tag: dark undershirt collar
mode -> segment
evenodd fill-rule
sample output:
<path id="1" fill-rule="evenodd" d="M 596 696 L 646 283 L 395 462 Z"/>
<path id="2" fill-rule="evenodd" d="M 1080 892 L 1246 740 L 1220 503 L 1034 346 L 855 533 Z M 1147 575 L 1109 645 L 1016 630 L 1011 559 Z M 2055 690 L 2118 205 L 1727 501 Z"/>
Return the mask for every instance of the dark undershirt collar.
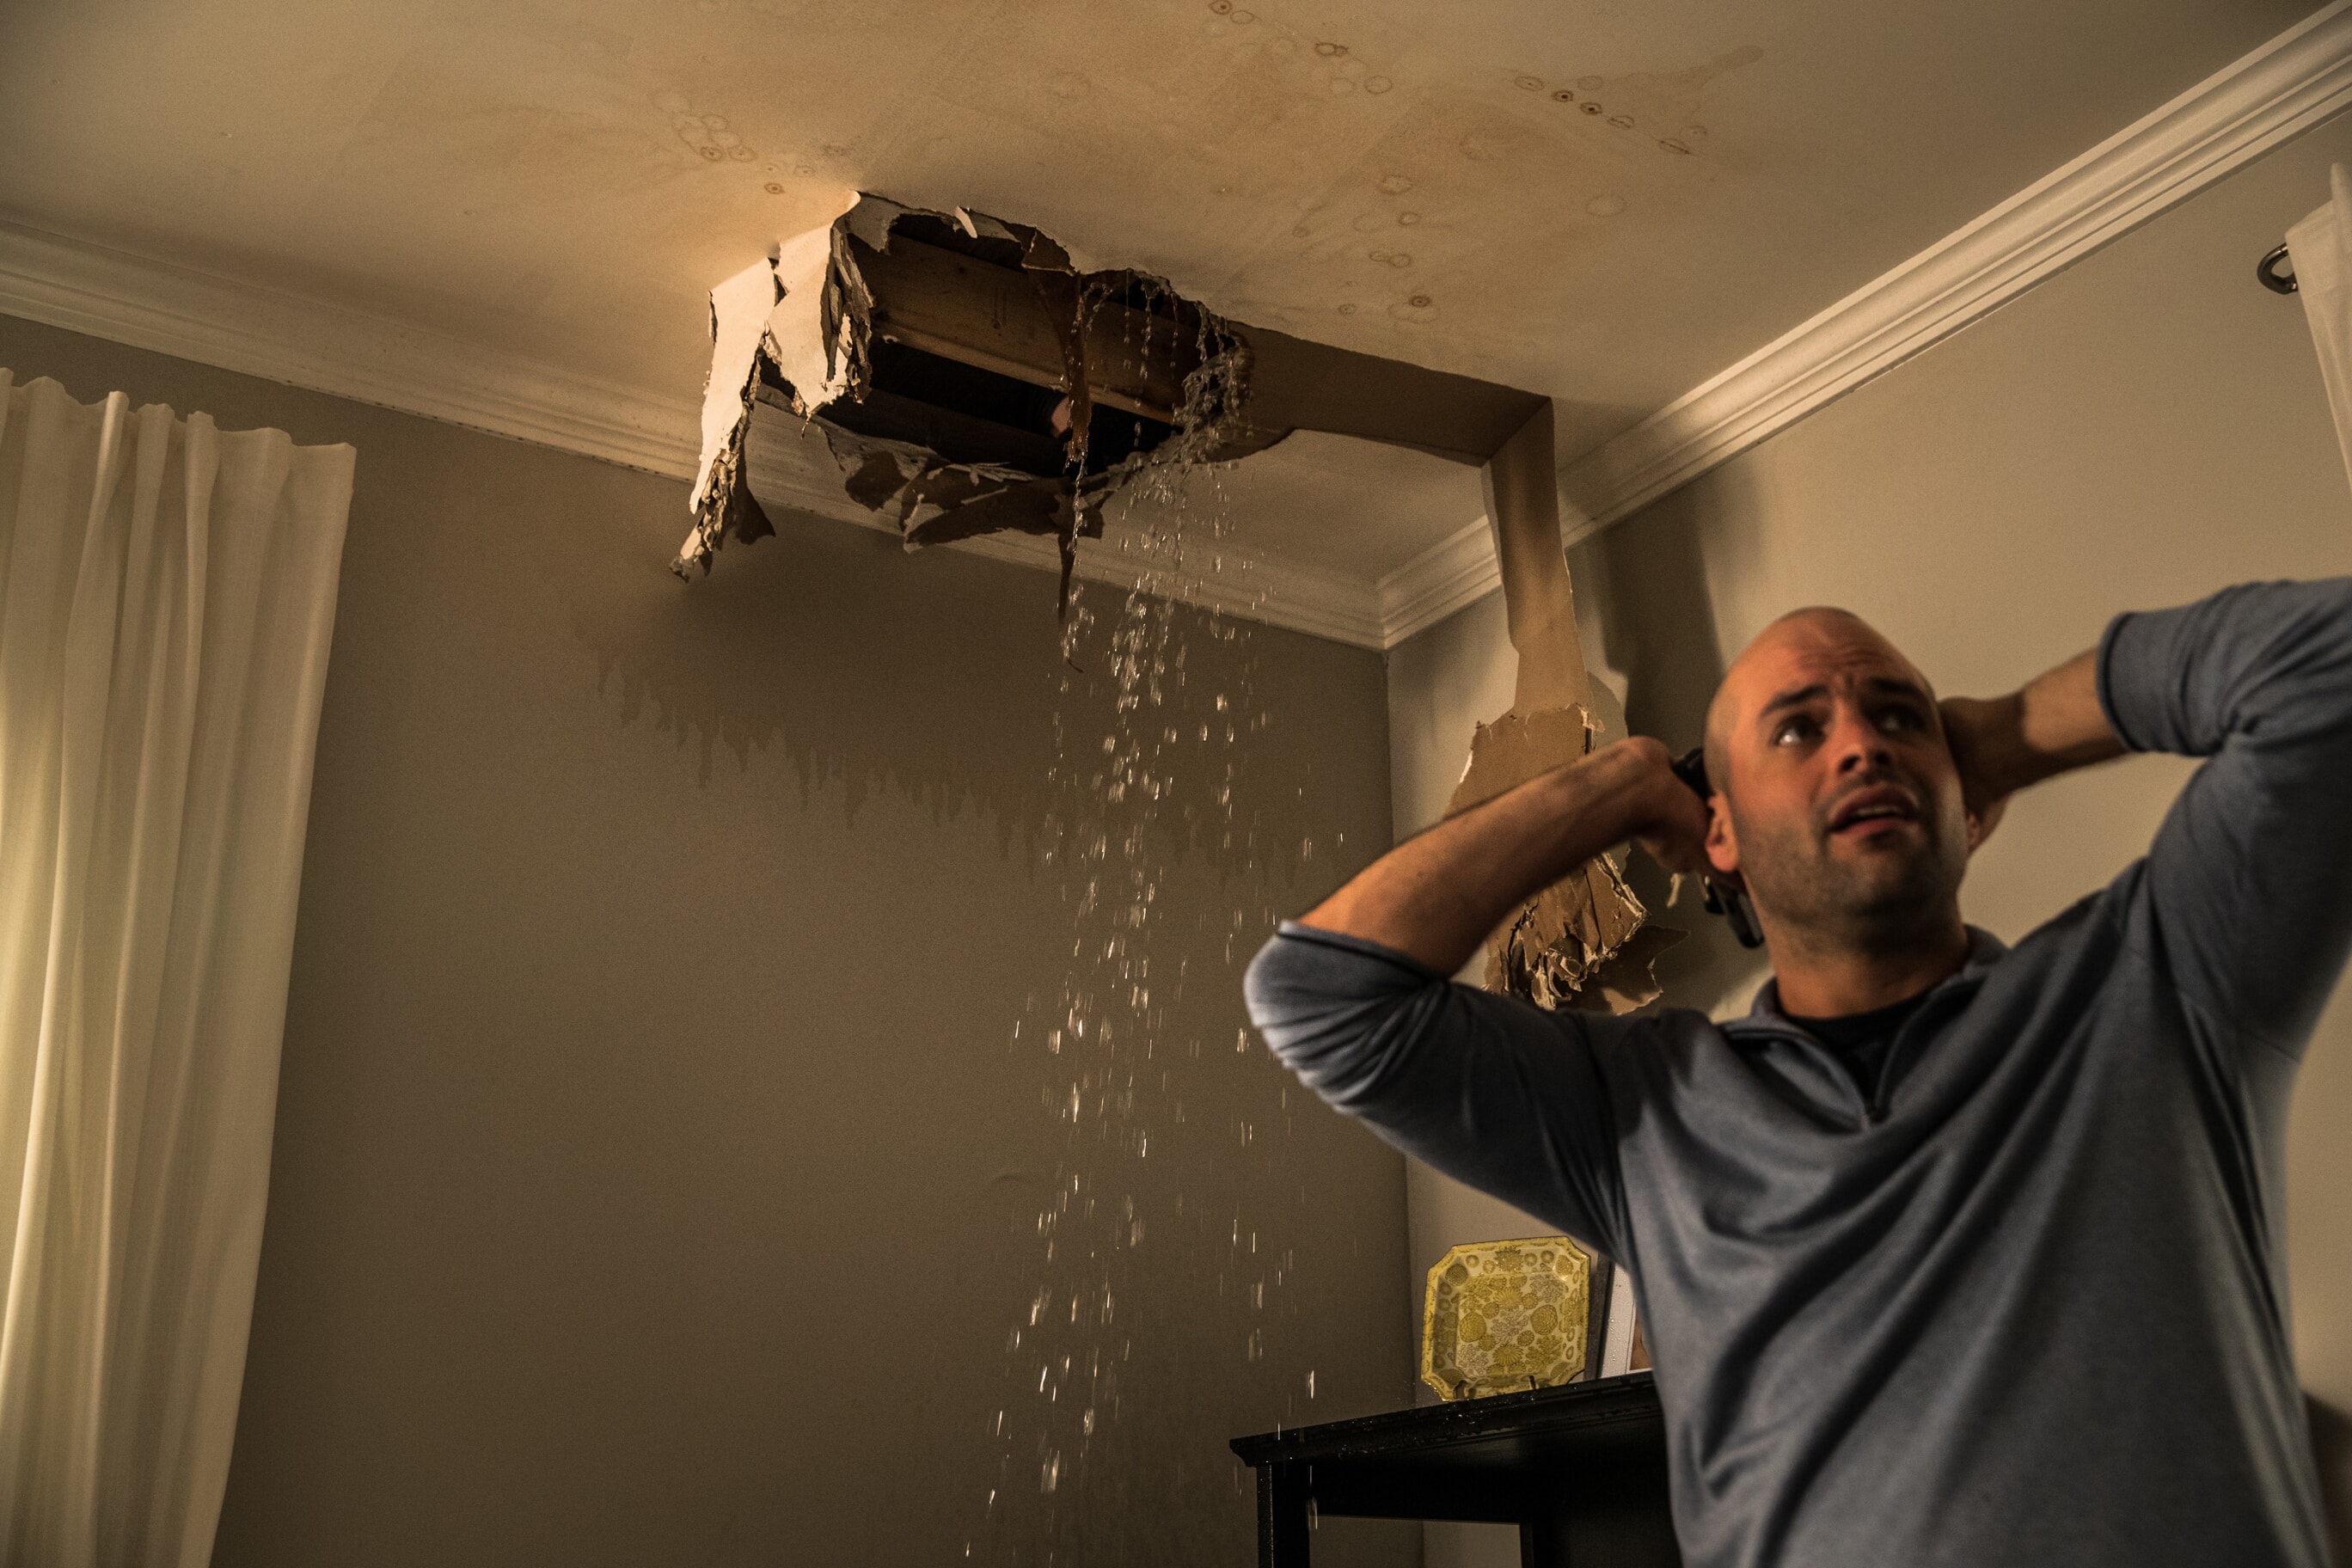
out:
<path id="1" fill-rule="evenodd" d="M 1812 1036 L 1839 1058 L 1866 1099 L 1874 1093 L 1892 1043 L 1903 1025 L 1920 1008 L 1933 990 L 1927 991 L 1894 1005 L 1863 1013 L 1826 1018 L 1785 1015 L 1787 1021 Z"/>

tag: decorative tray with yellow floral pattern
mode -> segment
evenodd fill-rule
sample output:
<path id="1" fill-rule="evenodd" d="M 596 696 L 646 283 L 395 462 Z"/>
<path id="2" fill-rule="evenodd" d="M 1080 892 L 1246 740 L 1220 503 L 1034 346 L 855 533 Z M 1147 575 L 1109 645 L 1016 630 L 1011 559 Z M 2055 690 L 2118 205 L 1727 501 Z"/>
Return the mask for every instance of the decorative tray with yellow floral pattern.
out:
<path id="1" fill-rule="evenodd" d="M 1592 1268 L 1590 1257 L 1570 1239 L 1558 1237 L 1455 1246 L 1429 1272 L 1425 1300 L 1422 1376 L 1444 1399 L 1452 1400 L 1560 1385 L 1574 1380 L 1587 1363 Z"/>

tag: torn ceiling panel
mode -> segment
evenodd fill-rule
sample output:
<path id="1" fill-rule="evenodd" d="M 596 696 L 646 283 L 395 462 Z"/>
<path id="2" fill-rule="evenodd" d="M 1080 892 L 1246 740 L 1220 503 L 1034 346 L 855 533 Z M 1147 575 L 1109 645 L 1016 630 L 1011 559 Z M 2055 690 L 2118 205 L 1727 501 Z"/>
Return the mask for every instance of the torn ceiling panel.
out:
<path id="1" fill-rule="evenodd" d="M 753 540 L 772 531 L 746 480 L 745 443 L 755 406 L 764 398 L 799 414 L 824 441 L 798 451 L 812 484 L 890 517 L 910 547 L 1005 531 L 1049 536 L 1059 542 L 1066 596 L 1078 536 L 1099 536 L 1102 502 L 1156 461 L 1226 461 L 1279 440 L 1282 431 L 1255 431 L 1238 417 L 1244 344 L 1225 323 L 1143 273 L 1078 269 L 1062 247 L 1036 230 L 966 211 L 924 212 L 864 195 L 826 227 L 799 236 L 712 292 L 713 364 L 705 399 L 703 456 L 692 500 L 697 520 L 675 569 L 703 568 L 726 539 Z"/>
<path id="2" fill-rule="evenodd" d="M 1599 735 L 1559 529 L 1552 412 L 1547 405 L 1500 445 L 1481 469 L 1502 574 L 1508 632 L 1517 658 L 1514 705 L 1496 721 L 1476 726 L 1468 764 L 1447 809 L 1449 816 L 1471 810 L 1507 791 L 1590 753 Z M 1552 1007 L 1622 1012 L 1645 1005 L 1661 994 L 1652 966 L 1685 933 L 1645 924 L 1647 910 L 1604 853 L 1522 902 L 1488 942 L 1487 987 Z"/>

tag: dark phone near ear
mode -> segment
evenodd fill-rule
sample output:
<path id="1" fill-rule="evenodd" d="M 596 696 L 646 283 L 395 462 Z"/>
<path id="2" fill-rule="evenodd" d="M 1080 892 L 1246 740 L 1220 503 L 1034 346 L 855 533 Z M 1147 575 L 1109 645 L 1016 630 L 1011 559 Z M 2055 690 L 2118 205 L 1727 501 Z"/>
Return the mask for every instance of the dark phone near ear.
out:
<path id="1" fill-rule="evenodd" d="M 1705 890 L 1705 906 L 1708 912 L 1723 916 L 1740 945 L 1752 950 L 1764 943 L 1751 909 L 1741 890 L 1719 884 L 1711 879 L 1702 879 Z M 1703 747 L 1695 747 L 1671 763 L 1672 771 L 1705 802 L 1714 794 L 1706 777 Z"/>

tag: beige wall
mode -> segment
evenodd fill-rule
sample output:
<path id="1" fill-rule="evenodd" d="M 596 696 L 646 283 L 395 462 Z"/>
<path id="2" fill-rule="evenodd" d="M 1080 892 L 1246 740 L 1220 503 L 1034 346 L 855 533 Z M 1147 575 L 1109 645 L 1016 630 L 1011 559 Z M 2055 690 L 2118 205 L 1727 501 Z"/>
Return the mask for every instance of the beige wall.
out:
<path id="1" fill-rule="evenodd" d="M 2005 690 L 2092 642 L 2114 611 L 2181 602 L 2237 580 L 2352 572 L 2352 502 L 2300 307 L 2256 286 L 2252 268 L 2290 224 L 2326 199 L 2328 163 L 2352 159 L 2352 123 L 2338 121 L 2278 152 L 1946 342 L 1571 552 L 1587 633 L 1636 731 L 1690 745 L 1724 658 L 1776 614 L 1809 603 L 1845 604 L 1880 625 L 1950 692 Z M 2289 1241 L 2297 1349 L 2336 1479 L 2352 1494 L 2352 987 L 2324 1020 L 2298 1087 L 2289 1154 Z M 2021 800 L 1976 864 L 1963 897 L 1969 919 L 2012 938 L 2106 879 L 2144 848 L 2187 767 L 2170 759 L 2137 759 L 2037 790 Z M 1423 826 L 1465 752 L 1472 720 L 1499 710 L 1508 692 L 1500 611 L 1488 600 L 1392 655 L 1391 704 L 1399 832 Z M 1708 918 L 1692 911 L 1698 936 L 1661 965 L 1674 1000 L 1707 1009 L 1744 1008 L 1759 973 Z M 1411 1265 L 1425 1268 L 1459 1218 L 1415 1172 Z M 1636 884 L 1654 900 L 1661 884 L 1644 861 Z"/>
<path id="2" fill-rule="evenodd" d="M 1394 835 L 1399 840 L 1437 821 L 1462 774 L 1475 722 L 1504 713 L 1513 701 L 1517 662 L 1508 644 L 1503 597 L 1496 592 L 1391 650 L 1388 695 Z M 1412 1318 L 1417 1359 L 1427 1270 L 1453 1246 L 1463 1242 L 1548 1235 L 1554 1227 L 1414 1160 L 1406 1160 L 1408 1226 L 1405 1289 Z M 1424 1528 L 1428 1568 L 1515 1568 L 1520 1560 L 1517 1529 L 1508 1525 L 1430 1521 Z M 1580 623 L 1592 679 L 1593 708 L 1608 736 L 1622 738 L 1627 730 L 1617 689 L 1602 665 L 1598 617 L 1580 595 Z M 1483 952 L 1465 966 L 1459 978 L 1475 984 L 1484 969 Z M 1416 1381 L 1416 1402 L 1433 1405 L 1436 1394 Z"/>
<path id="3" fill-rule="evenodd" d="M 1275 630 L 1222 643 L 1188 616 L 1182 712 L 1203 721 L 1218 690 L 1270 720 L 1243 748 L 1236 818 L 1254 847 L 1218 854 L 1213 765 L 1193 740 L 1172 746 L 1171 817 L 1196 812 L 1204 832 L 1155 837 L 1156 1080 L 1136 1085 L 1148 1155 L 1118 1156 L 1044 1104 L 1055 1078 L 1034 1026 L 1057 996 L 1075 929 L 1058 869 L 1040 858 L 1060 659 L 1050 577 L 951 553 L 908 558 L 882 535 L 798 520 L 688 587 L 664 571 L 686 522 L 682 485 L 2 319 L 0 363 L 95 398 L 109 389 L 360 449 L 300 903 L 269 1213 L 236 1448 L 215 1562 L 225 1567 L 942 1563 L 1059 1539 L 1064 1561 L 1247 1561 L 1253 1507 L 1223 1447 L 1234 1434 L 1392 1406 L 1406 1398 L 1401 1162 L 1297 1093 L 1260 1049 L 1237 1052 L 1239 969 L 1266 925 L 1385 846 L 1390 815 L 1379 659 Z M 1058 1165 L 1085 1173 L 1102 1213 L 1066 1222 L 1063 1241 L 1094 1245 L 1129 1191 L 1150 1226 L 1140 1250 L 1118 1255 L 1116 1328 L 1060 1340 L 1128 1353 L 1120 1410 L 1049 1500 L 1039 1493 L 1035 1364 L 1006 1355 L 1040 1279 L 1076 1280 L 1068 1247 L 1049 1272 L 1035 1227 Z M 1332 1522 L 1321 1535 L 1339 1562 L 1412 1563 L 1412 1528 Z M 1081 754 L 1106 731 L 1099 627 L 1068 711 Z M 997 1537 L 977 1529 L 997 1472 L 996 1409 L 1015 1432 Z"/>
<path id="4" fill-rule="evenodd" d="M 1437 820 L 1463 772 L 1473 722 L 1505 712 L 1513 701 L 1516 664 L 1507 639 L 1502 595 L 1496 593 L 1408 640 L 1391 652 L 1389 667 L 1389 738 L 1391 755 L 1394 835 L 1399 840 Z M 1465 1241 L 1545 1235 L 1552 1228 L 1495 1198 L 1407 1159 L 1408 1241 L 1404 1286 L 1419 1342 L 1426 1272 L 1451 1246 Z M 1460 978 L 1475 983 L 1483 968 L 1483 954 L 1466 966 Z M 1434 1391 L 1416 1383 L 1417 1402 L 1435 1403 Z"/>

